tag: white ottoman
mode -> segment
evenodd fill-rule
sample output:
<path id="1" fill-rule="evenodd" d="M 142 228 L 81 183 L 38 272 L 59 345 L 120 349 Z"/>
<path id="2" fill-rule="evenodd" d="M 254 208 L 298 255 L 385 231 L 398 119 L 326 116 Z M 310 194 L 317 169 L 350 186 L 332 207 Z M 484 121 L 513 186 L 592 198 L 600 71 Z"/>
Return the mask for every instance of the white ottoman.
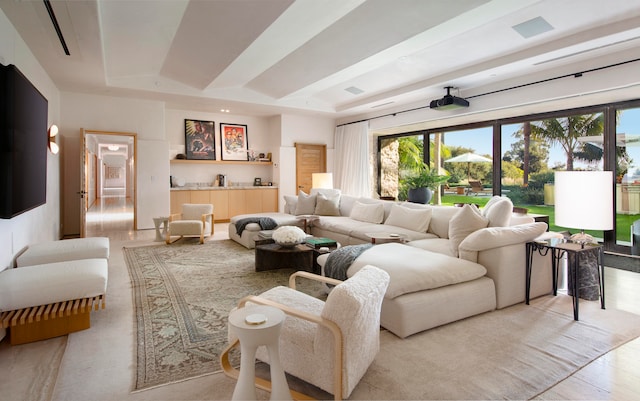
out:
<path id="1" fill-rule="evenodd" d="M 104 295 L 106 294 L 108 278 L 108 261 L 103 258 L 94 258 L 28 266 L 4 270 L 0 274 L 0 306 L 2 327 L 9 328 L 11 344 L 18 344 L 50 338 L 89 328 L 90 324 L 90 312 L 92 308 L 104 307 Z"/>
<path id="2" fill-rule="evenodd" d="M 16 260 L 16 266 L 28 266 L 82 259 L 100 258 L 109 259 L 109 239 L 106 237 L 93 237 L 91 238 L 81 238 L 47 242 L 30 245 Z"/>

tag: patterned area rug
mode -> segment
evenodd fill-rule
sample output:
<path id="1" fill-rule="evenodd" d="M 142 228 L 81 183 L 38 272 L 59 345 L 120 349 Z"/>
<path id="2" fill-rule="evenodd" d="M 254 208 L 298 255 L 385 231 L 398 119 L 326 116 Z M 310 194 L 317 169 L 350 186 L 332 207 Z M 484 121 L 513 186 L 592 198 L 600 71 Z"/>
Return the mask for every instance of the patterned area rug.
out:
<path id="1" fill-rule="evenodd" d="M 123 249 L 133 285 L 137 324 L 137 376 L 135 382 L 135 390 L 146 389 L 220 371 L 219 355 L 227 344 L 227 319 L 229 311 L 246 295 L 256 295 L 277 285 L 288 285 L 288 277 L 294 270 L 286 269 L 258 272 L 254 272 L 254 252 L 230 240 L 214 241 L 199 245 L 196 239 L 184 239 L 174 244 Z M 303 291 L 320 296 L 322 291 L 320 285 L 305 285 Z"/>

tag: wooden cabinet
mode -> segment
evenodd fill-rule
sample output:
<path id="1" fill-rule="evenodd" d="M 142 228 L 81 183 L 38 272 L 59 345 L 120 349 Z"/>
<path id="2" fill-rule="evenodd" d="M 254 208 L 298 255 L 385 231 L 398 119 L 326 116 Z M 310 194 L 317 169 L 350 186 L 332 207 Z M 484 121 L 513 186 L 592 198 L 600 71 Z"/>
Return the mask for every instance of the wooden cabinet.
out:
<path id="1" fill-rule="evenodd" d="M 246 210 L 245 201 L 245 196 L 246 190 L 229 190 L 228 193 L 229 201 L 228 212 L 230 217 L 241 214 L 245 214 Z"/>
<path id="2" fill-rule="evenodd" d="M 209 200 L 210 198 L 210 203 L 214 205 L 214 217 L 216 221 L 225 221 L 230 218 L 229 211 L 229 191 L 223 190 L 213 190 L 208 192 L 210 193 Z"/>
<path id="3" fill-rule="evenodd" d="M 191 203 L 191 191 L 170 191 L 170 210 L 171 214 L 178 214 L 182 212 L 182 204 Z"/>
<path id="4" fill-rule="evenodd" d="M 241 214 L 245 214 L 267 212 L 278 212 L 278 188 L 266 187 L 264 188 L 238 189 L 220 190 L 179 190 L 171 191 L 171 213 L 181 213 L 181 205 L 185 203 L 210 203 L 214 205 L 214 215 L 215 221 L 220 222 L 227 221 L 232 217 Z"/>
<path id="5" fill-rule="evenodd" d="M 265 188 L 261 190 L 262 198 L 262 211 L 271 211 L 278 212 L 278 188 Z"/>

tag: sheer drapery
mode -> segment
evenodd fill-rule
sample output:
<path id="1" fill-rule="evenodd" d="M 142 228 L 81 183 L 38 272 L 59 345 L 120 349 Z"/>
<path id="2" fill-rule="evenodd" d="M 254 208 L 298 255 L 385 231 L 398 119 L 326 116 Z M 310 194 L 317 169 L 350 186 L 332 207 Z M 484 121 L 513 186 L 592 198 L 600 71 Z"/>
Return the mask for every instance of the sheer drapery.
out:
<path id="1" fill-rule="evenodd" d="M 356 196 L 371 197 L 371 191 L 370 186 L 368 136 L 368 122 L 360 122 L 336 127 L 335 136 L 335 148 L 334 183 L 335 187 L 341 189 L 342 193 Z"/>

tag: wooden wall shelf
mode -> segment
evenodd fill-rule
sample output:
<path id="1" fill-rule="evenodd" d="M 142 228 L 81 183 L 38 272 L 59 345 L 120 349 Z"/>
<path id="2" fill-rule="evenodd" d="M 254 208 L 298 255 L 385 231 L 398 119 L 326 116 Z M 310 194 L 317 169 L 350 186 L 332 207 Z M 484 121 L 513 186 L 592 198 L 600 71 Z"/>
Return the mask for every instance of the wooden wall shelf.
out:
<path id="1" fill-rule="evenodd" d="M 173 159 L 169 161 L 172 164 L 220 164 L 243 165 L 257 165 L 270 166 L 274 163 L 270 162 L 263 162 L 241 161 L 214 160 L 199 160 L 177 159 Z"/>

